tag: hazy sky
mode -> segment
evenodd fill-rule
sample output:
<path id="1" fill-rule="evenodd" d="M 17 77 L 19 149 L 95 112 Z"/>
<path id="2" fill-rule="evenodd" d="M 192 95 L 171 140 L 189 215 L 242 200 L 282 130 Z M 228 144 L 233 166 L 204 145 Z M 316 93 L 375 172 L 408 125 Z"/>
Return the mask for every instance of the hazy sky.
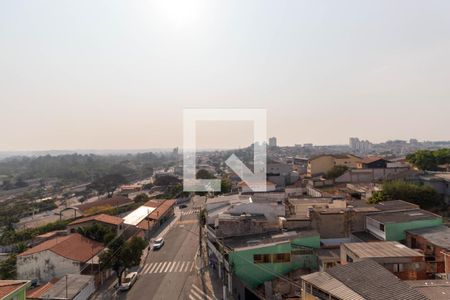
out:
<path id="1" fill-rule="evenodd" d="M 0 0 L 0 150 L 20 150 L 97 148 L 102 149 L 168 147 L 182 145 L 182 108 L 266 108 L 268 113 L 268 136 L 276 135 L 280 145 L 311 142 L 317 144 L 347 143 L 349 136 L 356 136 L 376 142 L 390 139 L 415 137 L 421 140 L 450 140 L 450 1 L 343 1 L 233 0 L 83 1 L 39 1 Z M 201 146 L 223 146 L 223 139 L 237 146 L 247 144 L 249 130 L 231 126 L 217 135 L 211 126 L 200 130 L 206 142 Z"/>

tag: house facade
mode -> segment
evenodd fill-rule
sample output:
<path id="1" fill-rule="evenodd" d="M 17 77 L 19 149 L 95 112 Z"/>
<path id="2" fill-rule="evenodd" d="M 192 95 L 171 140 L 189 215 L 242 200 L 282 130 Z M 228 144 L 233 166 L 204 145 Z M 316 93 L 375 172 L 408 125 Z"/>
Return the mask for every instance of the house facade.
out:
<path id="1" fill-rule="evenodd" d="M 356 168 L 357 164 L 362 158 L 349 154 L 340 154 L 338 155 L 320 155 L 310 158 L 308 162 L 307 171 L 307 176 L 312 177 L 320 175 L 325 174 L 329 171 L 336 166 L 345 166 L 349 168 Z"/>
<path id="2" fill-rule="evenodd" d="M 63 276 L 67 274 L 80 274 L 86 265 L 95 262 L 93 258 L 105 248 L 101 243 L 88 239 L 77 233 L 74 233 L 67 236 L 55 238 L 42 243 L 25 251 L 17 256 L 17 277 L 29 280 L 37 280 L 40 282 L 48 282 L 53 278 Z"/>
<path id="3" fill-rule="evenodd" d="M 111 228 L 117 235 L 121 235 L 124 229 L 124 222 L 122 218 L 105 214 L 96 215 L 82 218 L 81 218 L 70 223 L 67 227 L 69 232 L 75 232 L 77 228 L 84 227 L 82 228 L 91 226 L 95 224 L 99 224 Z"/>
<path id="4" fill-rule="evenodd" d="M 427 272 L 431 274 L 440 273 L 450 273 L 449 265 L 450 267 L 450 260 L 449 256 L 450 252 L 450 228 L 446 226 L 438 226 L 434 227 L 430 227 L 410 230 L 406 231 L 406 245 L 413 249 L 418 249 L 424 253 L 427 264 Z"/>
<path id="5" fill-rule="evenodd" d="M 343 265 L 366 259 L 372 259 L 387 269 L 392 273 L 403 280 L 418 280 L 427 278 L 426 265 L 425 258 L 423 254 L 397 242 L 381 241 L 383 242 L 355 243 L 347 243 L 341 244 L 340 251 L 340 262 Z"/>
<path id="6" fill-rule="evenodd" d="M 385 212 L 366 216 L 366 230 L 381 240 L 392 241 L 404 241 L 406 238 L 406 231 L 409 230 L 430 227 L 442 225 L 442 217 L 434 214 L 430 212 L 418 209 L 419 210 L 414 210 L 391 212 Z"/>

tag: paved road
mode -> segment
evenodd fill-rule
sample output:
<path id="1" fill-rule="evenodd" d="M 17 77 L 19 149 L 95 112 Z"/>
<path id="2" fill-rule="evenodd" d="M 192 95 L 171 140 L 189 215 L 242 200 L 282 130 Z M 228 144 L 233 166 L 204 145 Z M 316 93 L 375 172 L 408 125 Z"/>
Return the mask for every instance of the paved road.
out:
<path id="1" fill-rule="evenodd" d="M 162 249 L 150 252 L 141 270 L 140 277 L 130 291 L 120 294 L 119 299 L 135 300 L 144 299 L 152 299 L 156 300 L 163 299 L 209 299 L 205 296 L 195 297 L 191 296 L 196 295 L 193 285 L 197 270 L 195 264 L 198 247 L 198 225 L 196 212 L 190 207 L 182 210 L 183 214 L 180 219 L 165 236 L 165 244 Z"/>

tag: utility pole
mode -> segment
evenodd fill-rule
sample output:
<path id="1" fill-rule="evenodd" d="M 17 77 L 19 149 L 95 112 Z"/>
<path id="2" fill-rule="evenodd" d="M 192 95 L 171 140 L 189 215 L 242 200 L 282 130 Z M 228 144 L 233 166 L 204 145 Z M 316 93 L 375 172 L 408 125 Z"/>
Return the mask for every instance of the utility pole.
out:
<path id="1" fill-rule="evenodd" d="M 202 257 L 202 253 L 203 251 L 202 246 L 203 230 L 203 211 L 201 210 L 199 214 L 199 256 Z"/>

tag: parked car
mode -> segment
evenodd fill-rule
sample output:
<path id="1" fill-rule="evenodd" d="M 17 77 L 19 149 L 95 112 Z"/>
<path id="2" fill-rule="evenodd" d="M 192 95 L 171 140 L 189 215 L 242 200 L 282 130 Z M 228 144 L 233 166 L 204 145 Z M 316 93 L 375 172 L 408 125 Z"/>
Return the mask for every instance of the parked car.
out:
<path id="1" fill-rule="evenodd" d="M 159 250 L 164 244 L 164 240 L 163 238 L 159 238 L 155 240 L 154 240 L 152 248 L 154 250 Z"/>
<path id="2" fill-rule="evenodd" d="M 129 290 L 133 286 L 137 279 L 138 275 L 138 273 L 136 272 L 131 272 L 127 274 L 127 275 L 122 281 L 121 285 L 119 286 L 119 290 L 121 291 L 125 291 Z"/>

